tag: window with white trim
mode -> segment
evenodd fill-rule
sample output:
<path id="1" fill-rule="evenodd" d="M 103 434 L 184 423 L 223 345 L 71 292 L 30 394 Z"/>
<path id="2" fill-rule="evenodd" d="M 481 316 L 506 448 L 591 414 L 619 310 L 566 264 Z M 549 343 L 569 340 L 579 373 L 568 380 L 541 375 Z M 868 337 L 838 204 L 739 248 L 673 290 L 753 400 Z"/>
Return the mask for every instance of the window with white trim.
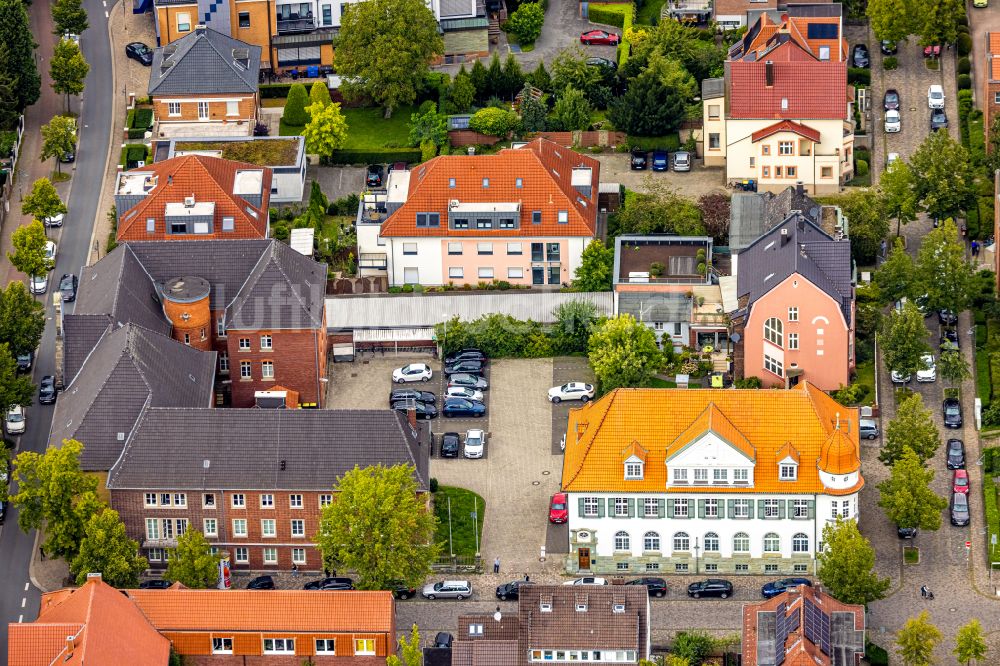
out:
<path id="1" fill-rule="evenodd" d="M 716 518 L 719 516 L 718 509 L 718 504 L 719 500 L 715 499 L 705 499 L 704 504 L 705 518 Z"/>
<path id="2" fill-rule="evenodd" d="M 249 559 L 248 554 L 248 548 L 243 546 L 234 548 L 234 561 L 239 564 L 243 564 L 248 563 Z"/>
<path id="3" fill-rule="evenodd" d="M 212 637 L 212 654 L 224 654 L 229 655 L 233 654 L 233 637 Z"/>
<path id="4" fill-rule="evenodd" d="M 449 256 L 450 255 L 463 255 L 463 244 L 460 242 L 449 242 L 447 246 Z"/>
<path id="5" fill-rule="evenodd" d="M 233 508 L 245 508 L 245 495 L 242 493 L 234 493 L 231 497 L 231 504 Z"/>
<path id="6" fill-rule="evenodd" d="M 765 535 L 763 541 L 763 549 L 765 553 L 772 552 L 780 552 L 780 538 L 778 534 L 772 532 Z"/>
<path id="7" fill-rule="evenodd" d="M 294 564 L 306 564 L 306 553 L 305 548 L 297 547 L 292 548 L 292 560 Z"/>
<path id="8" fill-rule="evenodd" d="M 494 269 L 491 267 L 479 267 L 478 272 L 478 277 L 481 279 L 494 279 Z"/>
<path id="9" fill-rule="evenodd" d="M 728 474 L 729 470 L 725 468 L 713 468 L 713 483 L 720 484 L 728 484 Z"/>
<path id="10" fill-rule="evenodd" d="M 679 499 L 674 501 L 674 518 L 686 518 L 689 516 L 688 505 L 688 501 L 684 499 Z"/>
<path id="11" fill-rule="evenodd" d="M 704 542 L 704 550 L 706 553 L 711 552 L 719 552 L 720 548 L 720 540 L 718 534 L 713 532 L 709 532 L 704 535 L 703 544 Z"/>
<path id="12" fill-rule="evenodd" d="M 508 279 L 523 279 L 524 275 L 524 269 L 520 267 L 508 267 L 507 271 L 507 275 Z"/>
<path id="13" fill-rule="evenodd" d="M 263 651 L 265 655 L 295 655 L 294 638 L 265 638 L 263 641 Z"/>
<path id="14" fill-rule="evenodd" d="M 617 531 L 614 537 L 615 551 L 630 551 L 630 535 L 625 531 Z"/>
<path id="15" fill-rule="evenodd" d="M 788 333 L 788 348 L 791 350 L 799 350 L 799 335 L 796 333 Z"/>
<path id="16" fill-rule="evenodd" d="M 303 508 L 303 498 L 302 494 L 289 494 L 289 504 L 290 508 L 295 509 L 299 509 Z"/>
<path id="17" fill-rule="evenodd" d="M 802 499 L 792 500 L 792 517 L 799 519 L 809 517 L 808 500 Z"/>
<path id="18" fill-rule="evenodd" d="M 464 279 L 464 267 L 449 267 L 449 278 L 454 279 Z"/>
<path id="19" fill-rule="evenodd" d="M 266 564 L 276 564 L 278 560 L 277 553 L 277 548 L 271 547 L 264 547 L 263 550 L 263 562 Z"/>
<path id="20" fill-rule="evenodd" d="M 160 539 L 159 519 L 153 518 L 146 518 L 146 539 L 151 541 Z"/>
<path id="21" fill-rule="evenodd" d="M 792 538 L 792 551 L 795 553 L 805 553 L 809 551 L 809 537 L 803 533 L 796 533 Z"/>
<path id="22" fill-rule="evenodd" d="M 778 506 L 780 500 L 776 499 L 764 499 L 764 514 L 763 518 L 770 519 L 778 518 L 779 514 L 779 510 Z"/>
<path id="23" fill-rule="evenodd" d="M 733 540 L 733 551 L 737 553 L 747 553 L 750 549 L 750 539 L 748 533 L 740 532 L 734 535 Z"/>
<path id="24" fill-rule="evenodd" d="M 331 656 L 336 654 L 336 639 L 315 639 L 315 651 L 317 655 L 324 655 Z"/>
<path id="25" fill-rule="evenodd" d="M 290 523 L 291 529 L 291 537 L 302 538 L 305 536 L 304 531 L 304 519 L 292 519 Z"/>
<path id="26" fill-rule="evenodd" d="M 152 562 L 156 562 L 165 561 L 167 558 L 165 549 L 159 548 L 150 548 L 146 550 L 146 554 L 148 561 Z"/>
<path id="27" fill-rule="evenodd" d="M 793 155 L 794 151 L 794 142 L 790 141 L 779 141 L 778 146 L 779 149 L 778 152 L 779 155 Z"/>
<path id="28" fill-rule="evenodd" d="M 215 493 L 203 493 L 203 507 L 208 509 L 212 509 L 216 508 Z"/>
<path id="29" fill-rule="evenodd" d="M 789 322 L 795 322 L 799 321 L 799 307 L 789 307 L 788 310 L 788 318 L 787 316 Z"/>
<path id="30" fill-rule="evenodd" d="M 649 552 L 660 551 L 660 535 L 654 531 L 649 531 L 644 534 L 643 543 L 643 551 Z"/>
<path id="31" fill-rule="evenodd" d="M 251 343 L 250 338 L 240 338 L 238 342 L 239 349 L 242 353 L 242 351 L 250 351 L 251 347 Z"/>
<path id="32" fill-rule="evenodd" d="M 275 519 L 261 519 L 261 535 L 265 538 L 272 538 L 276 537 L 276 523 Z"/>
<path id="33" fill-rule="evenodd" d="M 168 110 L 168 116 L 181 116 L 181 106 L 180 102 L 167 102 Z"/>
<path id="34" fill-rule="evenodd" d="M 688 483 L 688 470 L 685 468 L 675 468 L 673 471 L 673 483 Z"/>
<path id="35" fill-rule="evenodd" d="M 748 483 L 749 475 L 749 470 L 744 468 L 742 469 L 733 469 L 733 477 L 734 483 Z"/>
<path id="36" fill-rule="evenodd" d="M 233 537 L 247 537 L 247 519 L 233 519 L 232 523 L 233 527 Z"/>
<path id="37" fill-rule="evenodd" d="M 744 499 L 734 500 L 733 509 L 733 518 L 749 518 L 749 504 L 750 500 Z"/>
<path id="38" fill-rule="evenodd" d="M 204 536 L 209 537 L 217 537 L 217 520 L 214 518 L 204 518 L 203 521 L 203 528 Z"/>
<path id="39" fill-rule="evenodd" d="M 354 639 L 354 651 L 355 655 L 375 655 L 375 643 L 374 639 Z"/>
<path id="40" fill-rule="evenodd" d="M 782 362 L 765 353 L 764 356 L 764 366 L 766 370 L 779 377 L 783 377 L 783 366 Z"/>
<path id="41" fill-rule="evenodd" d="M 270 509 L 274 508 L 274 498 L 273 494 L 260 494 L 260 507 Z"/>
<path id="42" fill-rule="evenodd" d="M 217 330 L 217 337 L 226 337 L 225 321 L 225 317 L 220 317 L 216 320 Z"/>
<path id="43" fill-rule="evenodd" d="M 634 462 L 625 463 L 625 479 L 643 479 L 643 474 L 642 463 Z"/>
<path id="44" fill-rule="evenodd" d="M 657 498 L 653 497 L 644 498 L 644 517 L 658 517 L 659 513 L 659 502 Z"/>
<path id="45" fill-rule="evenodd" d="M 708 469 L 704 468 L 696 468 L 694 471 L 694 484 L 703 484 L 708 482 Z"/>
<path id="46" fill-rule="evenodd" d="M 678 532 L 673 535 L 673 546 L 672 550 L 675 552 L 686 552 L 690 550 L 690 539 L 688 533 L 684 532 Z"/>
<path id="47" fill-rule="evenodd" d="M 586 517 L 596 517 L 598 514 L 598 498 L 594 497 L 585 497 L 583 500 L 583 515 Z"/>
<path id="48" fill-rule="evenodd" d="M 272 344 L 273 340 L 271 334 L 265 334 L 260 336 L 260 350 L 264 351 L 273 349 Z"/>
<path id="49" fill-rule="evenodd" d="M 145 493 L 144 506 L 148 507 L 153 506 L 157 506 L 157 493 Z"/>
<path id="50" fill-rule="evenodd" d="M 627 498 L 614 498 L 615 517 L 628 517 L 628 502 Z"/>
<path id="51" fill-rule="evenodd" d="M 784 481 L 794 481 L 797 477 L 797 465 L 793 464 L 781 464 L 779 478 Z"/>
<path id="52" fill-rule="evenodd" d="M 271 361 L 263 361 L 261 365 L 262 379 L 274 379 L 274 363 Z"/>
<path id="53" fill-rule="evenodd" d="M 766 340 L 779 347 L 783 346 L 783 325 L 780 319 L 772 317 L 765 320 L 763 329 L 765 341 Z"/>
<path id="54" fill-rule="evenodd" d="M 320 494 L 319 497 L 319 505 L 321 509 L 326 506 L 332 504 L 332 494 Z"/>
<path id="55" fill-rule="evenodd" d="M 247 361 L 240 361 L 240 371 L 241 379 L 248 379 L 252 378 L 251 362 Z"/>

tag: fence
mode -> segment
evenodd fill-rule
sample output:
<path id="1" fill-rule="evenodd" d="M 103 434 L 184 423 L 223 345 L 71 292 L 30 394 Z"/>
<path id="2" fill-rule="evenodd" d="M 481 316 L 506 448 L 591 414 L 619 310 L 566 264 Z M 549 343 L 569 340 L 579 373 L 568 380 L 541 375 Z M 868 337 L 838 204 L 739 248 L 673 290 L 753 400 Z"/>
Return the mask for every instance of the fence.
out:
<path id="1" fill-rule="evenodd" d="M 623 143 L 627 140 L 627 136 L 624 132 L 601 130 L 590 131 L 540 132 L 528 138 L 540 137 L 545 138 L 560 145 L 586 147 L 598 146 L 613 147 Z M 470 130 L 450 130 L 448 134 L 450 144 L 457 147 L 473 145 L 493 145 L 505 139 L 486 135 Z"/>
<path id="2" fill-rule="evenodd" d="M 482 573 L 482 560 L 481 556 L 449 556 L 445 555 L 438 558 L 436 562 L 431 565 L 432 571 L 443 573 Z"/>

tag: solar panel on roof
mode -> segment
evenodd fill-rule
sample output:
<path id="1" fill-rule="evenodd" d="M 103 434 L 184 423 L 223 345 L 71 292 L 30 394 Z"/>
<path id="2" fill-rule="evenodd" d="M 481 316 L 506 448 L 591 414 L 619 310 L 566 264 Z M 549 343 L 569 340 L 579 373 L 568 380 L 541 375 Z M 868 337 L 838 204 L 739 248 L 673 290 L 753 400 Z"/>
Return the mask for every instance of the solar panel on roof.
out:
<path id="1" fill-rule="evenodd" d="M 804 631 L 806 638 L 819 647 L 824 654 L 831 655 L 830 628 L 830 617 L 820 608 L 809 599 L 804 599 L 805 623 Z"/>
<path id="2" fill-rule="evenodd" d="M 836 39 L 838 36 L 838 27 L 836 24 L 824 23 L 809 23 L 807 26 L 807 39 Z"/>
<path id="3" fill-rule="evenodd" d="M 781 660 L 784 661 L 784 649 L 778 650 L 775 639 L 777 619 L 776 613 L 768 611 L 759 611 L 757 615 L 757 665 L 762 666 L 775 666 L 781 662 L 776 661 L 779 651 Z"/>

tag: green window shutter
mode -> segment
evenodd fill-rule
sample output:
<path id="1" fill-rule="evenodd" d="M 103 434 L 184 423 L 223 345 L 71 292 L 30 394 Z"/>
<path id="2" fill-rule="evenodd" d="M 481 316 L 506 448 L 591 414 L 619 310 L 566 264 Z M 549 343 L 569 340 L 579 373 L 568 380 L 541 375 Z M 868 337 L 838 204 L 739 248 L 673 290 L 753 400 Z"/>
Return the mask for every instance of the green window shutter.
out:
<path id="1" fill-rule="evenodd" d="M 674 508 L 676 500 L 672 498 L 666 500 L 667 517 L 673 518 L 675 514 Z"/>
<path id="2" fill-rule="evenodd" d="M 786 502 L 779 501 L 778 506 L 778 519 L 780 520 L 785 519 L 786 515 Z"/>
<path id="3" fill-rule="evenodd" d="M 583 497 L 582 497 L 578 499 L 578 515 L 582 517 L 582 515 L 583 517 L 585 512 L 584 503 L 585 501 Z"/>
<path id="4" fill-rule="evenodd" d="M 615 498 L 608 498 L 607 503 L 607 513 L 608 517 L 615 517 Z"/>
<path id="5" fill-rule="evenodd" d="M 659 518 L 665 518 L 665 499 L 657 499 L 657 514 Z"/>
<path id="6" fill-rule="evenodd" d="M 605 502 L 600 498 L 598 498 L 597 505 L 597 517 L 602 519 L 605 515 Z"/>
<path id="7" fill-rule="evenodd" d="M 747 518 L 752 519 L 755 517 L 754 510 L 755 505 L 753 500 L 748 500 L 748 513 Z"/>
<path id="8" fill-rule="evenodd" d="M 765 517 L 764 500 L 757 500 L 757 514 L 758 518 L 762 519 Z"/>
<path id="9" fill-rule="evenodd" d="M 816 504 L 815 500 L 808 500 L 808 516 L 810 520 L 815 519 L 815 504 Z"/>
<path id="10" fill-rule="evenodd" d="M 628 510 L 628 517 L 635 517 L 635 505 L 636 501 L 635 498 L 627 498 Z"/>
<path id="11" fill-rule="evenodd" d="M 735 516 L 735 500 L 731 499 L 725 501 L 727 505 L 727 515 L 731 516 Z M 721 511 L 721 506 L 720 509 Z"/>
<path id="12" fill-rule="evenodd" d="M 687 518 L 693 518 L 695 510 L 695 499 L 687 499 Z"/>
<path id="13" fill-rule="evenodd" d="M 698 499 L 697 502 L 698 518 L 705 518 L 705 499 Z"/>
<path id="14" fill-rule="evenodd" d="M 726 508 L 726 504 L 725 500 L 717 500 L 718 518 L 723 519 L 727 517 Z"/>

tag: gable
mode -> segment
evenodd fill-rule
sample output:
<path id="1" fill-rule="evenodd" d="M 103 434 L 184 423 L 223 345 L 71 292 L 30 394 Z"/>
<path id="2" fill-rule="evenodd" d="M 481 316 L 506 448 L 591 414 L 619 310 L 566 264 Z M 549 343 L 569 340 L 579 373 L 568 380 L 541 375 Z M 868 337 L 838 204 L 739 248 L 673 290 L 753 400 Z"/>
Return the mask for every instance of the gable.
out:
<path id="1" fill-rule="evenodd" d="M 750 457 L 738 447 L 715 432 L 709 431 L 692 441 L 685 447 L 666 459 L 667 465 L 683 467 L 724 467 L 743 466 L 754 463 L 754 459 Z"/>

